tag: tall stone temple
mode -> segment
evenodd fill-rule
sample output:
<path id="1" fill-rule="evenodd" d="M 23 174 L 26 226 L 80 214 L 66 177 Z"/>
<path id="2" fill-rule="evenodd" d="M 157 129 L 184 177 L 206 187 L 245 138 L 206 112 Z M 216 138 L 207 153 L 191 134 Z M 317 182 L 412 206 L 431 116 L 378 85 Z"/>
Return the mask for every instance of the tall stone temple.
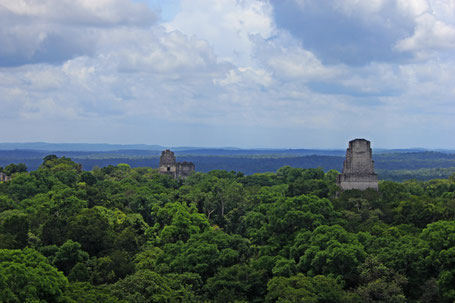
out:
<path id="1" fill-rule="evenodd" d="M 368 188 L 372 188 L 378 190 L 378 179 L 377 175 L 374 171 L 374 162 L 372 159 L 372 150 L 370 146 L 370 141 L 363 139 L 355 139 L 350 141 L 346 153 L 346 158 L 344 162 L 342 173 L 337 178 L 337 185 L 341 187 L 344 190 L 356 189 L 361 190 L 365 190 Z"/>
<path id="2" fill-rule="evenodd" d="M 173 151 L 168 150 L 164 150 L 161 155 L 159 166 L 159 173 L 162 174 L 171 175 L 174 179 L 180 178 L 184 178 L 188 177 L 191 173 L 195 171 L 195 165 L 191 162 L 176 162 L 176 158 Z"/>

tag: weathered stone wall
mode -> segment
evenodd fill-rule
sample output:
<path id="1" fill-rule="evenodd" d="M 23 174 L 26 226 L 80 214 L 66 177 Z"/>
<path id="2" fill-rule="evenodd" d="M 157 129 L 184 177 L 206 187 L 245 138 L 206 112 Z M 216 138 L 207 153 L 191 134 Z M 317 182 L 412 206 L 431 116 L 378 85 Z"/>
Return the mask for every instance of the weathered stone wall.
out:
<path id="1" fill-rule="evenodd" d="M 174 178 L 185 178 L 189 176 L 195 169 L 195 165 L 191 162 L 176 162 L 176 158 L 173 151 L 166 150 L 162 152 L 160 159 L 159 173 L 164 174 L 170 175 Z"/>
<path id="2" fill-rule="evenodd" d="M 195 166 L 192 162 L 188 162 L 184 161 L 185 162 L 177 162 L 177 177 L 181 177 L 184 178 L 189 176 L 194 170 L 195 172 Z"/>
<path id="3" fill-rule="evenodd" d="M 176 159 L 173 151 L 167 150 L 166 150 L 162 152 L 160 159 L 159 169 L 159 173 L 164 174 L 171 175 L 174 179 L 176 176 Z"/>
<path id="4" fill-rule="evenodd" d="M 10 180 L 11 178 L 6 174 L 2 172 L 0 172 L 0 182 L 6 182 Z"/>
<path id="5" fill-rule="evenodd" d="M 176 158 L 173 152 L 169 150 L 165 150 L 164 152 L 163 150 L 160 159 L 160 166 L 175 165 L 176 163 Z"/>
<path id="6" fill-rule="evenodd" d="M 378 178 L 374 171 L 374 162 L 372 159 L 372 152 L 369 141 L 364 139 L 356 139 L 349 142 L 349 146 L 346 152 L 346 158 L 344 162 L 342 173 L 337 177 L 337 185 L 341 187 L 344 190 L 355 189 L 364 190 L 368 188 L 378 189 Z"/>

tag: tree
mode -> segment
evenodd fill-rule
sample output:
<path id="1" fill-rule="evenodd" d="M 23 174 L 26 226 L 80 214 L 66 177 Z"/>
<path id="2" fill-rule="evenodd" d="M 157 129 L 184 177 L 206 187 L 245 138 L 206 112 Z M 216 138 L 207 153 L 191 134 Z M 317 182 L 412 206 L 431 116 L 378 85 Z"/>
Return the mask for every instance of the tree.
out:
<path id="1" fill-rule="evenodd" d="M 68 170 L 75 170 L 79 173 L 81 172 L 82 168 L 81 164 L 78 164 L 72 161 L 70 158 L 64 157 L 59 158 L 55 155 L 49 155 L 43 158 L 43 162 L 40 167 L 40 169 L 49 169 L 54 172 Z"/>
<path id="2" fill-rule="evenodd" d="M 89 256 L 88 253 L 81 250 L 81 245 L 77 242 L 71 240 L 67 240 L 59 249 L 56 253 L 52 261 L 52 262 L 57 268 L 61 270 L 67 275 L 69 274 L 71 270 L 75 265 L 79 263 L 83 263 L 87 261 Z"/>
<path id="3" fill-rule="evenodd" d="M 7 248 L 11 249 L 18 248 L 24 248 L 27 244 L 28 234 L 29 222 L 28 218 L 26 214 L 18 210 L 8 210 L 0 213 L 0 248 Z"/>
<path id="4" fill-rule="evenodd" d="M 65 296 L 69 303 L 127 303 L 126 301 L 120 300 L 116 297 L 112 295 L 108 289 L 103 288 L 94 286 L 89 283 L 85 282 L 74 282 L 69 284 L 65 291 Z"/>
<path id="5" fill-rule="evenodd" d="M 7 165 L 4 169 L 4 172 L 9 176 L 14 175 L 12 174 L 18 173 L 27 172 L 27 168 L 25 164 L 24 163 L 20 163 L 18 164 L 11 164 Z"/>
<path id="6" fill-rule="evenodd" d="M 207 299 L 211 299 L 215 302 L 237 302 L 241 301 L 252 302 L 259 302 L 265 294 L 265 282 L 263 273 L 260 271 L 256 271 L 250 266 L 242 264 L 237 264 L 226 268 L 222 268 L 216 273 L 214 277 L 208 279 L 206 284 L 204 287 L 207 293 Z"/>
<path id="7" fill-rule="evenodd" d="M 362 301 L 366 303 L 373 302 L 395 303 L 408 302 L 404 294 L 403 287 L 407 282 L 406 277 L 397 273 L 393 270 L 388 268 L 375 257 L 369 257 L 359 267 L 361 285 L 356 289 L 356 293 L 361 297 Z"/>
<path id="8" fill-rule="evenodd" d="M 157 261 L 159 257 L 163 254 L 163 250 L 157 247 L 146 247 L 146 248 L 137 254 L 136 255 L 134 261 L 136 270 L 145 269 L 151 270 L 154 271 L 156 270 Z"/>
<path id="9" fill-rule="evenodd" d="M 156 226 L 162 228 L 159 234 L 159 241 L 163 243 L 172 243 L 180 240 L 184 241 L 188 240 L 190 236 L 204 231 L 209 228 L 209 223 L 207 219 L 204 215 L 198 213 L 195 205 L 188 206 L 184 203 L 175 202 L 166 204 L 163 208 L 156 208 L 156 217 L 159 224 Z"/>
<path id="10" fill-rule="evenodd" d="M 85 209 L 79 214 L 71 218 L 68 223 L 68 238 L 80 243 L 83 250 L 87 252 L 92 256 L 99 255 L 103 252 L 111 247 L 113 242 L 111 228 L 107 219 L 103 217 L 97 209 Z"/>
<path id="11" fill-rule="evenodd" d="M 318 275 L 328 275 L 330 274 L 341 277 L 346 281 L 349 286 L 357 284 L 357 266 L 362 263 L 366 256 L 365 249 L 358 239 L 357 235 L 348 232 L 338 225 L 330 226 L 321 225 L 312 232 L 306 232 L 300 233 L 297 237 L 294 245 L 291 250 L 291 254 L 299 261 L 297 268 L 311 276 Z"/>
<path id="12" fill-rule="evenodd" d="M 453 302 L 455 299 L 455 290 L 453 286 L 455 283 L 455 221 L 439 221 L 428 225 L 422 232 L 421 238 L 428 242 L 429 246 L 431 249 L 430 254 L 430 258 L 433 264 L 437 265 L 438 275 L 437 280 L 437 284 L 440 290 L 442 302 Z"/>
<path id="13" fill-rule="evenodd" d="M 197 302 L 192 299 L 195 296 L 181 286 L 176 289 L 169 287 L 172 283 L 165 277 L 155 272 L 148 270 L 140 270 L 135 273 L 116 283 L 110 287 L 111 293 L 117 297 L 130 303 L 157 303 L 161 302 L 165 303 L 170 302 Z"/>
<path id="14" fill-rule="evenodd" d="M 97 285 L 107 283 L 113 283 L 119 280 L 124 278 L 134 272 L 134 265 L 131 261 L 129 256 L 127 252 L 120 250 L 115 250 L 108 255 L 104 257 L 99 257 L 99 258 L 90 260 L 88 265 L 93 268 L 92 277 L 93 283 Z"/>
<path id="15" fill-rule="evenodd" d="M 69 281 L 74 282 L 86 282 L 90 281 L 90 274 L 88 270 L 86 265 L 82 263 L 77 263 L 71 270 L 67 277 L 68 277 Z"/>
<path id="16" fill-rule="evenodd" d="M 160 255 L 157 261 L 157 268 L 164 268 L 165 264 L 168 271 L 178 273 L 190 272 L 199 274 L 203 281 L 212 276 L 216 273 L 218 267 L 228 267 L 241 262 L 247 259 L 249 255 L 249 242 L 238 235 L 230 235 L 226 234 L 220 230 L 207 230 L 206 232 L 192 235 L 186 243 L 179 241 L 177 243 L 167 244 L 164 247 L 164 253 Z"/>
<path id="17" fill-rule="evenodd" d="M 262 245 L 266 244 L 270 245 L 273 249 L 280 250 L 291 244 L 298 232 L 302 230 L 312 230 L 321 225 L 328 224 L 334 220 L 337 216 L 332 204 L 328 199 L 322 199 L 312 195 L 305 195 L 289 198 L 279 196 L 276 192 L 269 198 L 273 200 L 269 203 L 261 203 L 255 207 L 243 217 L 242 223 L 244 226 L 245 234 L 256 244 Z M 268 195 L 263 198 L 261 193 L 261 199 L 269 199 Z"/>
<path id="18" fill-rule="evenodd" d="M 323 302 L 327 303 L 350 302 L 359 302 L 355 296 L 349 297 L 342 289 L 342 285 L 337 281 L 335 279 L 323 276 L 308 277 L 302 274 L 297 275 L 289 278 L 281 277 L 275 277 L 268 282 L 267 287 L 267 294 L 265 302 L 281 302 L 285 303 L 298 302 Z"/>
<path id="19" fill-rule="evenodd" d="M 64 302 L 64 296 L 63 292 L 68 284 L 66 277 L 54 267 L 49 264 L 47 259 L 36 251 L 32 249 L 26 248 L 22 250 L 12 250 L 0 249 L 0 297 L 3 302 Z"/>

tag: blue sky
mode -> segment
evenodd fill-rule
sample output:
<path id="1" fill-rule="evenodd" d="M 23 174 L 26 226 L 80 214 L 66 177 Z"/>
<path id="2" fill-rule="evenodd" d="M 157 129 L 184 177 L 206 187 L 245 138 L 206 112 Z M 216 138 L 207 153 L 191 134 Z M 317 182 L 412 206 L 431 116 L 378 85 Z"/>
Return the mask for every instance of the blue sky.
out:
<path id="1" fill-rule="evenodd" d="M 4 130 L 0 134 L 0 142 L 36 142 L 141 143 L 174 146 L 214 146 L 308 148 L 345 148 L 350 139 L 362 137 L 371 140 L 373 147 L 390 148 L 420 147 L 435 148 L 455 148 L 453 133 L 455 124 L 455 0 L 329 0 L 100 0 L 0 0 L 0 115 Z"/>

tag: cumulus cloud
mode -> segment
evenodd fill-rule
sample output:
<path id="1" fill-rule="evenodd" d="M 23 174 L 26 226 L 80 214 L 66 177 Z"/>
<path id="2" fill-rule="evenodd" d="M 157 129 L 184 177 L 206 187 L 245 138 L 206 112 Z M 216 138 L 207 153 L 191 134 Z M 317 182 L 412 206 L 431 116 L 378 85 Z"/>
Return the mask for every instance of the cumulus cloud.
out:
<path id="1" fill-rule="evenodd" d="M 270 17 L 272 10 L 271 6 L 267 1 L 255 0 L 220 0 L 216 1 L 208 0 L 181 0 L 181 12 L 170 22 L 165 25 L 168 29 L 173 30 L 177 29 L 184 32 L 189 35 L 195 35 L 202 39 L 206 40 L 213 48 L 221 60 L 227 60 L 243 66 L 253 64 L 250 56 L 253 46 L 250 39 L 250 35 L 258 34 L 264 37 L 269 37 L 275 27 Z"/>
<path id="2" fill-rule="evenodd" d="M 156 15 L 143 3 L 126 0 L 28 0 L 0 0 L 0 66 L 17 66 L 25 64 L 45 62 L 57 64 L 78 56 L 94 54 L 100 36 L 105 28 L 124 26 L 148 26 L 156 22 Z"/>
<path id="3" fill-rule="evenodd" d="M 324 63 L 331 64 L 343 63 L 350 65 L 365 65 L 373 61 L 378 62 L 405 63 L 417 58 L 422 57 L 423 51 L 447 49 L 453 49 L 455 30 L 454 23 L 455 5 L 453 0 L 436 0 L 432 1 L 422 0 L 409 1 L 405 0 L 376 0 L 372 1 L 342 0 L 322 1 L 306 0 L 290 0 L 278 1 L 272 0 L 275 18 L 279 27 L 288 31 L 302 42 L 304 47 L 317 55 Z"/>
<path id="4" fill-rule="evenodd" d="M 211 49 L 205 41 L 189 37 L 177 31 L 167 32 L 161 27 L 150 30 L 128 28 L 106 29 L 101 36 L 97 53 L 91 56 L 80 56 L 70 59 L 59 65 L 39 64 L 0 68 L 0 88 L 2 105 L 8 104 L 8 118 L 36 120 L 65 119 L 68 123 L 98 118 L 125 119 L 135 119 L 139 117 L 164 119 L 169 123 L 180 121 L 194 121 L 211 116 L 218 111 L 222 113 L 225 109 L 212 99 L 216 94 L 214 90 L 215 85 L 213 80 L 224 76 L 234 66 L 226 63 L 218 63 Z"/>
<path id="5" fill-rule="evenodd" d="M 312 52 L 326 64 L 337 64 L 360 65 L 367 64 L 372 61 L 388 61 L 397 62 L 410 57 L 409 53 L 396 51 L 393 46 L 398 41 L 411 35 L 414 27 L 413 17 L 402 13 L 397 7 L 397 3 L 392 0 L 362 1 L 324 1 L 308 0 L 304 1 L 290 0 L 278 1 L 272 0 L 275 20 L 280 28 L 286 30 L 302 42 L 304 48 Z"/>
<path id="6" fill-rule="evenodd" d="M 455 59 L 451 54 L 454 1 L 433 1 L 377 0 L 369 1 L 261 0 L 181 1 L 180 10 L 172 20 L 160 23 L 156 13 L 144 6 L 144 2 L 125 0 L 78 0 L 12 1 L 0 0 L 0 99 L 2 120 L 14 126 L 9 138 L 32 140 L 135 142 L 180 145 L 267 145 L 330 147 L 345 146 L 346 140 L 359 136 L 382 140 L 374 144 L 385 146 L 392 143 L 413 145 L 413 131 L 432 136 L 455 127 L 453 120 L 455 89 L 451 89 L 454 80 Z"/>
<path id="7" fill-rule="evenodd" d="M 401 51 L 411 51 L 416 52 L 419 57 L 423 57 L 430 52 L 445 50 L 451 50 L 455 49 L 455 25 L 452 25 L 439 20 L 433 14 L 425 14 L 416 18 L 417 24 L 413 35 L 397 42 L 396 48 Z"/>
<path id="8" fill-rule="evenodd" d="M 161 28 L 157 28 L 152 30 L 126 30 L 122 29 L 111 31 L 107 34 L 105 41 L 105 49 L 102 50 L 104 54 L 110 56 L 110 60 L 117 62 L 119 71 L 124 72 L 153 72 L 165 74 L 165 73 L 183 76 L 187 71 L 202 73 L 217 67 L 217 59 L 208 43 L 204 40 L 199 39 L 195 37 L 189 37 L 177 31 L 166 32 Z"/>
<path id="9" fill-rule="evenodd" d="M 2 11 L 16 17 L 25 17 L 42 20 L 51 23 L 56 23 L 72 25 L 109 26 L 120 25 L 149 25 L 154 22 L 155 16 L 144 3 L 136 2 L 125 0 L 45 0 L 2 0 L 1 5 Z"/>
<path id="10" fill-rule="evenodd" d="M 318 57 L 310 51 L 303 48 L 301 44 L 285 32 L 277 31 L 272 38 L 266 39 L 258 35 L 254 36 L 252 40 L 255 44 L 254 53 L 255 58 L 270 70 L 279 78 L 283 80 L 294 80 L 306 82 L 311 81 L 326 80 L 333 79 L 342 72 L 343 66 L 325 66 Z"/>

